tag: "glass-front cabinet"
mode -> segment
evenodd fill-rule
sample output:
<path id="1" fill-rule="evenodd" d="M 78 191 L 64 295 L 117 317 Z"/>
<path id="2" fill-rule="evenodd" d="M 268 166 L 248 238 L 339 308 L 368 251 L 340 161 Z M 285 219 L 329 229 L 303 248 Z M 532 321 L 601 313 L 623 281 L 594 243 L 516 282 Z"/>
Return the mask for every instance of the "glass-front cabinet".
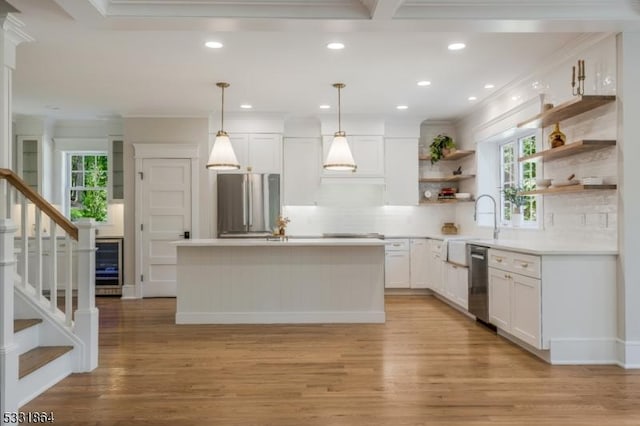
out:
<path id="1" fill-rule="evenodd" d="M 39 184 L 40 140 L 38 137 L 28 136 L 17 136 L 17 172 L 34 191 L 40 192 Z"/>
<path id="2" fill-rule="evenodd" d="M 109 179 L 111 188 L 110 195 L 110 199 L 113 201 L 122 201 L 124 197 L 123 160 L 123 141 L 121 137 L 112 137 L 110 140 L 110 160 L 111 164 L 110 171 L 111 179 Z"/>

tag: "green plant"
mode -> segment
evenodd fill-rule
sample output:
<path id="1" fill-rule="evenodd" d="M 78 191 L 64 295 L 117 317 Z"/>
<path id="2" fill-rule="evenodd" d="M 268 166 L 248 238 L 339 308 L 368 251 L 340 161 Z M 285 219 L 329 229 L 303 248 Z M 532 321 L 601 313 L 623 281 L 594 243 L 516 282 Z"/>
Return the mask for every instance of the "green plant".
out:
<path id="1" fill-rule="evenodd" d="M 443 134 L 438 134 L 433 140 L 429 147 L 430 149 L 430 160 L 432 165 L 437 162 L 444 157 L 444 149 L 451 149 L 455 148 L 455 143 L 451 137 Z"/>
<path id="2" fill-rule="evenodd" d="M 522 195 L 524 188 L 517 186 L 509 186 L 505 188 L 504 187 L 503 192 L 505 200 L 511 204 L 515 208 L 516 212 L 520 210 L 520 207 L 524 206 L 527 202 L 527 196 Z"/>

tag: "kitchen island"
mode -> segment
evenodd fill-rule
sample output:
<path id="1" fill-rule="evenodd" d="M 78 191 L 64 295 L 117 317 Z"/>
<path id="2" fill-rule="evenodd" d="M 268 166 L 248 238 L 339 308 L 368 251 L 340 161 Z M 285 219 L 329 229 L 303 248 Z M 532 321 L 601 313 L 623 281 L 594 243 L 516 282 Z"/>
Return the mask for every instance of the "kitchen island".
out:
<path id="1" fill-rule="evenodd" d="M 321 238 L 317 239 L 291 239 L 287 241 L 268 241 L 264 239 L 210 239 L 177 241 L 177 301 L 176 324 L 286 323 L 381 323 L 385 322 L 384 301 L 384 241 L 377 239 L 346 239 Z"/>

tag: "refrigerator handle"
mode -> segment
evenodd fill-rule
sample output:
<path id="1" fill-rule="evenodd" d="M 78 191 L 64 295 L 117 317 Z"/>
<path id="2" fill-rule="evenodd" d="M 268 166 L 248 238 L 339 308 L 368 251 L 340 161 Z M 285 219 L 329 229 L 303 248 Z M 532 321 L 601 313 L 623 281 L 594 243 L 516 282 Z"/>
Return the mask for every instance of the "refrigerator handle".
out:
<path id="1" fill-rule="evenodd" d="M 246 177 L 250 180 L 248 186 L 248 207 L 249 211 L 248 218 L 248 224 L 250 228 L 253 226 L 253 181 L 251 178 L 251 174 Z"/>
<path id="2" fill-rule="evenodd" d="M 247 227 L 247 175 L 243 175 L 242 184 L 242 208 L 243 226 Z"/>

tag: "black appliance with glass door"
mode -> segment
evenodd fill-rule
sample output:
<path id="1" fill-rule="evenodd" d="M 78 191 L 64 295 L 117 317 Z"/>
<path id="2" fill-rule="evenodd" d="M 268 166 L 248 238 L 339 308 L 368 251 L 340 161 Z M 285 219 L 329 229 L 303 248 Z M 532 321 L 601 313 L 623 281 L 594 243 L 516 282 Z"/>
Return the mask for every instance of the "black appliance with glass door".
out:
<path id="1" fill-rule="evenodd" d="M 122 238 L 96 238 L 95 269 L 95 273 L 96 295 L 121 295 L 123 279 Z"/>
<path id="2" fill-rule="evenodd" d="M 469 275 L 468 298 L 468 304 L 469 312 L 479 320 L 485 323 L 489 324 L 489 309 L 488 286 L 488 248 L 483 246 L 468 244 L 468 253 Z"/>

